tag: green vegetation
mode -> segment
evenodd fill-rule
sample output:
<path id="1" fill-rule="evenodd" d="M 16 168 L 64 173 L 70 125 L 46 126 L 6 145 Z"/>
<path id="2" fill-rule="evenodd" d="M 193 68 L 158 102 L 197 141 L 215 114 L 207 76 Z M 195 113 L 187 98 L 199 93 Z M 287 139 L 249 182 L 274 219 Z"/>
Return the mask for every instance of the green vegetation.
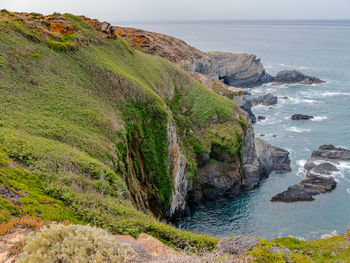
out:
<path id="1" fill-rule="evenodd" d="M 6 222 L 15 217 L 21 217 L 25 215 L 39 216 L 45 220 L 61 221 L 68 220 L 72 222 L 81 222 L 75 214 L 65 206 L 63 202 L 48 196 L 44 191 L 42 183 L 39 177 L 18 166 L 12 161 L 8 157 L 4 152 L 0 151 L 0 187 L 3 191 L 6 190 L 7 195 L 0 195 L 0 222 Z M 10 200 L 6 198 L 10 196 Z"/>
<path id="2" fill-rule="evenodd" d="M 0 79 L 0 147 L 12 158 L 26 165 L 33 175 L 40 179 L 42 194 L 46 197 L 60 202 L 71 215 L 63 216 L 72 221 L 90 222 L 118 234 L 130 234 L 135 237 L 144 232 L 149 233 L 172 246 L 193 246 L 211 248 L 215 246 L 217 239 L 181 231 L 157 221 L 133 208 L 124 178 L 140 178 L 130 176 L 133 172 L 140 174 L 141 169 L 152 187 L 145 198 L 153 200 L 165 208 L 169 205 L 173 184 L 168 172 L 167 126 L 170 119 L 168 109 L 175 90 L 179 91 L 178 102 L 187 110 L 174 113 L 179 119 L 182 115 L 194 131 L 182 145 L 189 159 L 189 166 L 194 177 L 196 168 L 195 153 L 190 144 L 191 139 L 195 141 L 197 152 L 203 149 L 210 151 L 210 137 L 201 140 L 207 129 L 214 130 L 225 122 L 236 123 L 234 103 L 213 93 L 166 60 L 141 53 L 130 48 L 122 39 L 110 40 L 101 37 L 84 21 L 71 15 L 65 15 L 78 30 L 72 35 L 61 35 L 62 45 L 72 42 L 77 37 L 86 37 L 91 42 L 91 46 L 82 46 L 74 50 L 63 48 L 63 52 L 52 47 L 53 39 L 46 40 L 39 33 L 18 21 L 0 21 Z M 10 217 L 23 215 L 13 209 L 11 204 L 3 202 L 8 215 L 1 221 L 6 221 Z M 205 114 L 220 116 L 220 124 L 211 123 L 212 117 Z M 38 217 L 55 220 L 41 212 Z M 137 154 L 132 147 L 136 141 L 139 147 Z M 133 170 L 129 168 L 128 157 L 132 158 Z M 153 207 L 146 207 L 149 212 Z"/>
<path id="3" fill-rule="evenodd" d="M 248 126 L 247 122 L 240 117 L 232 100 L 222 97 L 194 80 L 181 69 L 164 59 L 144 54 L 131 48 L 120 38 L 113 40 L 103 38 L 81 19 L 71 15 L 64 16 L 74 24 L 76 32 L 53 39 L 44 38 L 37 30 L 21 22 L 1 17 L 0 24 L 0 186 L 13 196 L 0 195 L 0 223 L 28 214 L 46 220 L 62 221 L 67 220 L 78 223 L 90 223 L 103 228 L 114 234 L 128 234 L 135 237 L 144 232 L 150 234 L 171 246 L 182 248 L 190 246 L 212 251 L 219 239 L 179 230 L 171 226 L 161 223 L 149 215 L 156 209 L 164 210 L 170 205 L 173 182 L 168 170 L 168 156 L 167 130 L 168 122 L 174 120 L 180 139 L 180 146 L 187 159 L 188 173 L 191 179 L 195 178 L 197 169 L 196 154 L 210 152 L 213 147 L 241 159 L 242 137 Z M 286 246 L 292 251 L 290 258 L 291 262 L 307 262 L 311 259 L 316 262 L 346 261 L 349 257 L 349 237 L 345 235 L 324 241 L 300 241 L 288 238 L 275 240 L 271 242 L 264 241 L 250 252 L 258 262 L 282 262 L 284 255 L 270 255 L 271 246 Z M 77 46 L 73 40 L 82 37 L 89 39 L 91 46 Z M 143 212 L 135 210 L 136 200 L 143 204 L 139 207 Z M 147 181 L 147 191 L 140 192 Z M 1 16 L 8 14 L 2 11 Z"/>
<path id="4" fill-rule="evenodd" d="M 275 239 L 273 241 L 288 248 L 293 251 L 307 256 L 313 262 L 350 262 L 350 231 L 346 232 L 348 233 L 342 235 L 322 240 L 317 240 L 303 241 L 293 238 L 288 237 Z M 299 262 L 311 262 L 309 261 L 296 261 Z"/>
<path id="5" fill-rule="evenodd" d="M 16 262 L 28 263 L 35 262 L 49 263 L 68 262 L 85 262 L 89 263 L 96 262 L 102 262 L 119 263 L 132 261 L 136 254 L 129 244 L 121 243 L 117 242 L 113 236 L 104 230 L 88 226 L 75 225 L 51 224 L 50 227 L 44 227 L 38 232 L 31 232 L 26 239 L 23 251 L 16 260 Z"/>

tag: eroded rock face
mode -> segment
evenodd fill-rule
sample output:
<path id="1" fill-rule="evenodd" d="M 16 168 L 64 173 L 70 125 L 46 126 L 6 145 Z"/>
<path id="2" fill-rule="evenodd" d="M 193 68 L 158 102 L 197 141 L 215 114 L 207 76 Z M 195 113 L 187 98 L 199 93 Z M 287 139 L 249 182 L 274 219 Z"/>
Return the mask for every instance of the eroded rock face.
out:
<path id="1" fill-rule="evenodd" d="M 262 164 L 263 173 L 267 175 L 269 175 L 272 171 L 281 172 L 289 172 L 291 171 L 290 164 L 289 152 L 279 147 L 274 146 L 256 137 L 255 142 L 257 155 L 259 158 Z"/>
<path id="2" fill-rule="evenodd" d="M 214 146 L 210 154 L 208 155 L 203 154 L 198 157 L 199 161 L 198 173 L 192 195 L 194 204 L 199 204 L 208 201 L 212 201 L 225 196 L 238 196 L 241 192 L 241 175 L 239 169 L 239 164 L 240 162 L 238 158 L 225 153 L 220 153 L 219 149 Z"/>
<path id="3" fill-rule="evenodd" d="M 319 79 L 319 78 L 306 75 L 298 71 L 294 70 L 283 70 L 285 71 L 281 71 L 273 78 L 273 82 L 281 84 L 286 83 L 286 84 L 295 83 L 305 84 L 307 85 L 321 83 L 325 81 Z"/>
<path id="4" fill-rule="evenodd" d="M 271 82 L 273 77 L 266 73 L 260 59 L 257 59 L 255 55 L 247 54 L 236 54 L 225 52 L 207 52 L 208 56 L 198 59 L 190 66 L 189 70 L 192 71 L 201 73 L 213 79 L 220 80 L 224 83 L 230 86 L 241 87 L 251 87 L 258 86 L 264 83 Z"/>
<path id="5" fill-rule="evenodd" d="M 276 105 L 278 101 L 278 97 L 273 95 L 274 94 L 269 93 L 261 96 L 250 98 L 248 99 L 252 105 L 253 106 L 261 105 L 266 106 Z"/>
<path id="6" fill-rule="evenodd" d="M 246 133 L 245 140 L 243 148 L 243 165 L 242 165 L 244 177 L 244 184 L 247 189 L 247 190 L 251 190 L 259 185 L 262 177 L 262 166 L 256 151 L 255 140 L 255 136 L 252 127 L 249 127 Z"/>
<path id="7" fill-rule="evenodd" d="M 169 166 L 168 164 L 169 173 L 172 177 L 174 181 L 174 189 L 172 195 L 170 208 L 168 213 L 170 218 L 175 219 L 178 217 L 182 217 L 188 213 L 187 196 L 189 189 L 189 180 L 186 171 L 187 164 L 186 159 L 181 150 L 179 143 L 179 138 L 176 132 L 176 128 L 171 121 L 168 124 L 168 134 L 169 156 Z"/>
<path id="8" fill-rule="evenodd" d="M 256 117 L 252 111 L 252 105 L 250 101 L 246 99 L 243 95 L 238 95 L 233 98 L 233 101 L 243 110 L 248 113 L 249 116 L 253 124 L 254 123 L 256 122 Z"/>

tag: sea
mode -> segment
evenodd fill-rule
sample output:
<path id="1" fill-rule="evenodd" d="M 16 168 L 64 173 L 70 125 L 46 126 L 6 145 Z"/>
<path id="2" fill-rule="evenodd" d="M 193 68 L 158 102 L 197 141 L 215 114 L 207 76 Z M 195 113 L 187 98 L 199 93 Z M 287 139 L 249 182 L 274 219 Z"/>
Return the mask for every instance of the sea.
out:
<path id="1" fill-rule="evenodd" d="M 272 197 L 304 179 L 306 174 L 303 168 L 305 162 L 320 145 L 329 144 L 350 149 L 350 21 L 322 20 L 312 20 L 293 21 L 216 21 L 148 22 L 113 23 L 118 25 L 140 28 L 174 36 L 203 51 L 226 51 L 236 53 L 248 53 L 257 54 L 268 73 L 275 74 L 280 70 L 294 69 L 327 81 L 323 84 L 305 85 L 285 85 L 275 86 L 268 84 L 248 90 L 255 94 L 271 93 L 279 97 L 278 104 L 274 106 L 258 106 L 253 108 L 253 113 L 267 118 L 254 124 L 255 135 L 274 145 L 287 149 L 290 153 L 292 172 L 284 173 L 274 173 L 257 188 L 234 200 L 219 200 L 202 205 L 192 215 L 179 223 L 177 227 L 198 233 L 224 237 L 243 235 L 255 236 L 270 239 L 286 236 L 290 236 L 306 240 L 319 239 L 322 235 L 333 232 L 344 233 L 350 225 L 350 163 L 341 163 L 337 165 L 339 171 L 331 175 L 337 180 L 337 187 L 333 192 L 316 196 L 314 202 L 274 203 L 270 201 Z M 294 121 L 289 118 L 296 113 L 313 115 L 315 119 L 304 121 Z"/>

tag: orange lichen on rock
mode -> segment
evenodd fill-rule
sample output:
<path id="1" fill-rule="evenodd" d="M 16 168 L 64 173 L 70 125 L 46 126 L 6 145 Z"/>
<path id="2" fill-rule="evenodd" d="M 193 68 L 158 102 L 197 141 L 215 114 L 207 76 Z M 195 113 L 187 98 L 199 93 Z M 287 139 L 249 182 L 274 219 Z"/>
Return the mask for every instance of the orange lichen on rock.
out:
<path id="1" fill-rule="evenodd" d="M 115 26 L 115 34 L 123 38 L 127 43 L 133 47 L 141 50 L 146 53 L 155 54 L 168 59 L 173 62 L 183 66 L 191 64 L 191 62 L 199 58 L 207 56 L 205 53 L 195 48 L 190 46 L 183 41 L 174 37 L 169 36 L 162 34 L 152 32 L 139 29 Z"/>
<path id="2" fill-rule="evenodd" d="M 98 32 L 101 36 L 105 38 L 114 39 L 117 37 L 115 33 L 115 29 L 110 23 L 106 22 L 101 22 L 96 19 L 91 19 L 84 16 L 80 16 L 80 18 L 91 25 L 93 29 Z"/>
<path id="3" fill-rule="evenodd" d="M 57 33 L 66 34 L 70 34 L 74 32 L 75 30 L 73 25 L 70 21 L 58 20 L 51 20 L 50 23 L 50 29 L 55 32 Z"/>

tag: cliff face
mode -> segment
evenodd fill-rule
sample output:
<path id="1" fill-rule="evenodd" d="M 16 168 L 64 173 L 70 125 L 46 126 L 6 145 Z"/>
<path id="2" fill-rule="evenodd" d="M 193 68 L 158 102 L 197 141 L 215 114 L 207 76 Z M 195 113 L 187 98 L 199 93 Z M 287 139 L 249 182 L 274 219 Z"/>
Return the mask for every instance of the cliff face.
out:
<path id="1" fill-rule="evenodd" d="M 203 57 L 192 64 L 189 69 L 191 71 L 198 72 L 206 75 L 211 78 L 222 81 L 224 83 L 230 86 L 243 87 L 251 87 L 258 86 L 264 83 L 271 82 L 273 77 L 266 73 L 260 59 L 257 59 L 255 55 L 247 54 L 235 54 L 224 52 L 209 52 L 207 57 Z"/>

